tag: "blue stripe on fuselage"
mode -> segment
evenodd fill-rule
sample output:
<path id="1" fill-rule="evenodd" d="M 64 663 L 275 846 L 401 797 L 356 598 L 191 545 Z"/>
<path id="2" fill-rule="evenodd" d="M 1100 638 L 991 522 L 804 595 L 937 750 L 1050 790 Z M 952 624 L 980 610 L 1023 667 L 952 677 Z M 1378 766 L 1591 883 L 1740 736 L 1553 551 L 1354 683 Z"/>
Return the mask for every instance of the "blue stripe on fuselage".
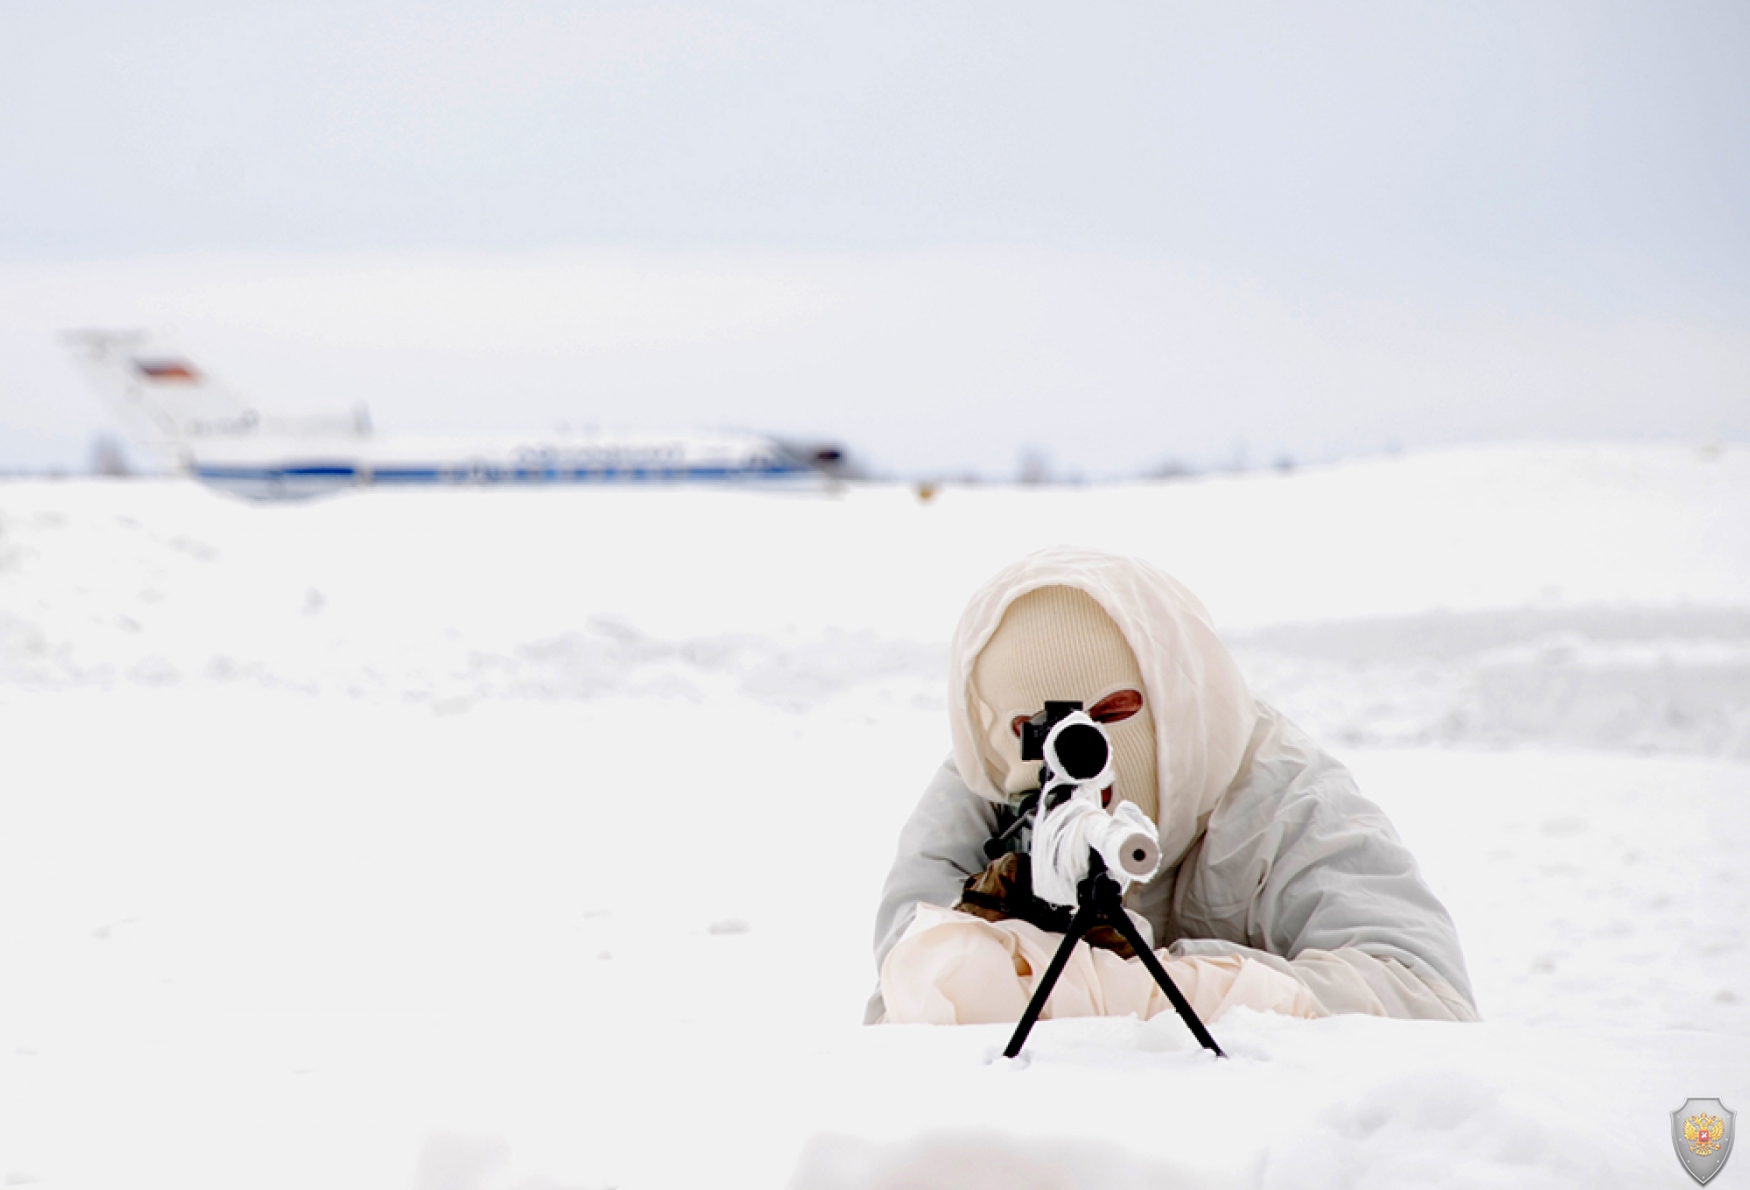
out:
<path id="1" fill-rule="evenodd" d="M 606 468 L 563 471 L 552 469 L 536 470 L 512 466 L 452 468 L 410 466 L 398 467 L 363 467 L 347 464 L 303 464 L 258 467 L 215 465 L 197 465 L 193 472 L 198 479 L 215 482 L 270 483 L 321 481 L 375 484 L 538 484 L 615 482 L 654 483 L 696 480 L 711 481 L 808 475 L 813 469 L 802 465 L 777 462 L 756 466 L 700 466 L 652 468 Z"/>

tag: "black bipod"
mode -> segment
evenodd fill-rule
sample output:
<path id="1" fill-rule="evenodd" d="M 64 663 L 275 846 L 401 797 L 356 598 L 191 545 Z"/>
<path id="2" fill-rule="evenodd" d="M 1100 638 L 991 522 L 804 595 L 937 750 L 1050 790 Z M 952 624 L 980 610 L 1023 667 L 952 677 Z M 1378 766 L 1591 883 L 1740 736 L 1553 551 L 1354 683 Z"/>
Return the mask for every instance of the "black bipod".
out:
<path id="1" fill-rule="evenodd" d="M 1226 1056 L 1141 936 L 1123 908 L 1121 891 L 1098 853 L 1090 853 L 1090 874 L 1077 885 L 1078 906 L 1065 936 L 1003 1053 L 1006 1058 L 1016 1058 L 1040 1015 L 1077 942 L 1095 925 L 1105 921 L 1123 936 L 1201 1045 L 1219 1057 Z"/>

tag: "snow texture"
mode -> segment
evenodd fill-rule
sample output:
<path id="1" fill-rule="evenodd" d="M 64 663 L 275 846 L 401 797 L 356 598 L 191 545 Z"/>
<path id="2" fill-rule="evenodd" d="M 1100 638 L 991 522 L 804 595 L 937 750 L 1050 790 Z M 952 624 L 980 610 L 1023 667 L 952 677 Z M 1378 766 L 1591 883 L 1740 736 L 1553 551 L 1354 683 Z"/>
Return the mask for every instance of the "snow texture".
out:
<path id="1" fill-rule="evenodd" d="M 562 1190 L 614 1186 L 969 1187 L 1682 1186 L 1666 1113 L 1692 1095 L 1750 1108 L 1750 450 L 1527 448 L 1443 452 L 1276 476 L 1086 489 L 948 489 L 927 503 L 897 486 L 808 495 L 704 490 L 367 493 L 301 506 L 251 507 L 181 483 L 12 483 L 0 497 L 0 1182 L 48 1187 L 412 1187 L 416 1190 Z M 1331 744 L 1398 827 L 1459 923 L 1485 1023 L 1472 1027 L 1348 1017 L 1309 1023 L 1240 1012 L 1214 1028 L 1232 1058 L 1209 1060 L 1173 1018 L 1043 1022 L 1019 1062 L 998 1059 L 1007 1029 L 860 1028 L 874 900 L 899 824 L 947 748 L 940 667 L 962 600 L 989 574 L 1029 549 L 1065 542 L 1146 555 L 1200 593 L 1261 694 Z M 1750 1185 L 1741 1157 L 1713 1185 Z"/>

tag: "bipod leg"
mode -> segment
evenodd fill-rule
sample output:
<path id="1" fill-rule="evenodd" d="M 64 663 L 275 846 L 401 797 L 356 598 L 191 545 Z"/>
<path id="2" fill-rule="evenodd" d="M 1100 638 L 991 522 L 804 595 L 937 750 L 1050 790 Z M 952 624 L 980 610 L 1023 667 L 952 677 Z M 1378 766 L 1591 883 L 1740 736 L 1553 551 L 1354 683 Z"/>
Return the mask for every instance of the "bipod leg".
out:
<path id="1" fill-rule="evenodd" d="M 1076 944 L 1091 926 L 1098 911 L 1094 901 L 1088 898 L 1079 906 L 1059 947 L 1020 1020 L 1004 1052 L 1004 1057 L 1012 1059 L 1018 1055 L 1047 1002 L 1054 986 L 1067 964 Z"/>
<path id="2" fill-rule="evenodd" d="M 1152 951 L 1144 942 L 1116 894 L 1116 885 L 1103 884 L 1099 905 L 1101 915 L 1117 929 L 1129 944 L 1200 1044 L 1220 1058 L 1226 1056 Z"/>

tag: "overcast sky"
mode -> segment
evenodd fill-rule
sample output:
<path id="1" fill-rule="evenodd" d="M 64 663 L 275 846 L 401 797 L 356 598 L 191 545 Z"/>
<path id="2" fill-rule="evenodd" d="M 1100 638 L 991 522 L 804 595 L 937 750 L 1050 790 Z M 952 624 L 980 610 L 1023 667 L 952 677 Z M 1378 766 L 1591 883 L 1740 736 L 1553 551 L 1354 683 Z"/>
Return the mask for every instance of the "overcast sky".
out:
<path id="1" fill-rule="evenodd" d="M 0 50 L 0 466 L 78 460 L 104 415 L 52 353 L 52 329 L 117 319 L 174 329 L 191 352 L 217 358 L 234 384 L 295 407 L 369 400 L 381 427 L 414 430 L 588 421 L 739 425 L 840 435 L 892 470 L 1009 469 L 1029 443 L 1046 443 L 1064 469 L 1107 474 L 1168 457 L 1325 456 L 1384 448 L 1530 437 L 1750 438 L 1750 4 L 779 4 L 600 6 L 528 3 L 70 3 L 6 6 Z M 1073 404 L 1074 430 L 1040 429 Z"/>

